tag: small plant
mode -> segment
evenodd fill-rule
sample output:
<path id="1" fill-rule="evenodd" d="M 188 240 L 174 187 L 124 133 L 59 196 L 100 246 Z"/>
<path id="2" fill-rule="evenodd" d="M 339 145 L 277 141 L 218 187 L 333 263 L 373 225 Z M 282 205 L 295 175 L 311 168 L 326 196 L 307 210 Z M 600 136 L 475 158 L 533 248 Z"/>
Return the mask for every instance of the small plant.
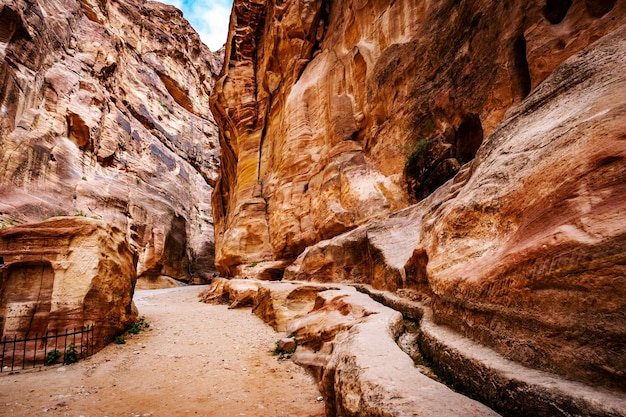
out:
<path id="1" fill-rule="evenodd" d="M 78 353 L 74 344 L 72 343 L 71 342 L 65 352 L 64 360 L 64 364 L 68 365 L 71 364 L 76 363 L 78 360 Z"/>
<path id="2" fill-rule="evenodd" d="M 87 217 L 87 215 L 81 210 L 80 210 L 75 213 L 75 216 L 82 217 Z"/>
<path id="3" fill-rule="evenodd" d="M 141 316 L 127 331 L 127 333 L 132 334 L 137 334 L 141 331 L 150 327 L 149 323 L 146 321 L 145 316 Z"/>
<path id="4" fill-rule="evenodd" d="M 164 103 L 159 100 L 158 101 L 159 103 L 162 108 L 169 113 L 171 113 L 171 111 L 169 107 L 166 103 Z"/>
<path id="5" fill-rule="evenodd" d="M 124 335 L 119 335 L 114 338 L 114 343 L 117 344 L 125 344 L 126 342 Z"/>
<path id="6" fill-rule="evenodd" d="M 47 353 L 44 363 L 47 366 L 53 365 L 62 355 L 58 350 L 55 349 Z"/>
<path id="7" fill-rule="evenodd" d="M 409 152 L 406 159 L 405 165 L 408 166 L 423 158 L 426 151 L 431 143 L 431 139 L 420 137 L 417 141 L 412 144 Z"/>
<path id="8" fill-rule="evenodd" d="M 285 360 L 289 359 L 294 355 L 296 348 L 295 344 L 294 343 L 293 348 L 286 350 L 280 346 L 280 341 L 276 341 L 275 346 L 272 352 L 273 355 L 278 357 L 279 360 Z"/>
<path id="9" fill-rule="evenodd" d="M 254 262 L 250 264 L 249 267 L 252 268 L 256 267 L 258 265 L 256 264 L 258 263 Z"/>
<path id="10" fill-rule="evenodd" d="M 13 226 L 16 224 L 12 221 L 7 221 L 9 222 L 0 222 L 0 229 L 2 229 L 8 227 Z"/>

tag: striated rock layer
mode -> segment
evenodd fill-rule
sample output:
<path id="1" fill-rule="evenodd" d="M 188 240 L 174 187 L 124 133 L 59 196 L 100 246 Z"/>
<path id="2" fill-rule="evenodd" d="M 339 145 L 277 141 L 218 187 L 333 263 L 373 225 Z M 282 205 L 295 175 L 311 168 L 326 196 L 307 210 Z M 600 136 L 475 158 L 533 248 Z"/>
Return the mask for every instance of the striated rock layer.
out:
<path id="1" fill-rule="evenodd" d="M 336 283 L 325 284 L 293 281 L 274 282 L 219 278 L 200 296 L 206 301 L 230 302 L 230 308 L 244 304 L 252 306 L 252 311 L 277 330 L 289 335 L 291 343 L 297 342 L 293 361 L 311 369 L 318 380 L 325 402 L 327 416 L 414 416 L 497 416 L 493 410 L 444 386 L 424 363 L 419 354 L 411 353 L 417 346 L 435 360 L 438 372 L 457 387 L 506 416 L 626 416 L 626 395 L 591 387 L 522 366 L 432 321 L 432 310 L 423 304 L 360 285 L 358 293 L 352 286 Z M 401 350 L 401 344 L 417 363 Z M 403 316 L 411 320 L 412 324 L 406 325 Z"/>
<path id="2" fill-rule="evenodd" d="M 558 1 L 504 2 L 487 0 L 465 1 L 297 1 L 241 0 L 234 3 L 223 69 L 210 104 L 221 132 L 223 166 L 213 201 L 216 230 L 216 265 L 221 272 L 232 275 L 249 275 L 275 279 L 306 247 L 386 215 L 424 198 L 456 174 L 462 165 L 472 160 L 484 139 L 494 131 L 508 109 L 524 100 L 560 63 L 626 22 L 626 3 L 613 1 Z"/>
<path id="3" fill-rule="evenodd" d="M 0 230 L 0 256 L 3 262 L 0 266 L 0 338 L 7 335 L 20 338 L 57 332 L 94 325 L 94 348 L 98 350 L 111 342 L 114 336 L 125 330 L 138 317 L 132 301 L 136 278 L 136 255 L 128 243 L 124 232 L 100 220 L 72 217 L 64 217 Z"/>
<path id="4" fill-rule="evenodd" d="M 208 109 L 214 74 L 219 71 L 219 57 L 210 52 L 177 9 L 155 2 L 140 0 L 0 0 L 0 187 L 0 220 L 4 224 L 35 222 L 55 215 L 81 215 L 100 218 L 124 231 L 139 257 L 138 272 L 143 278 L 166 276 L 188 281 L 213 269 L 213 231 L 210 198 L 217 174 L 219 148 L 214 120 Z"/>
<path id="5" fill-rule="evenodd" d="M 564 62 L 518 106 L 510 110 L 501 124 L 486 138 L 473 162 L 467 165 L 453 179 L 417 205 L 404 209 L 387 218 L 308 248 L 286 271 L 285 278 L 330 281 L 354 281 L 430 301 L 434 320 L 496 350 L 511 360 L 592 384 L 626 392 L 626 352 L 623 347 L 626 336 L 626 150 L 626 25 Z"/>

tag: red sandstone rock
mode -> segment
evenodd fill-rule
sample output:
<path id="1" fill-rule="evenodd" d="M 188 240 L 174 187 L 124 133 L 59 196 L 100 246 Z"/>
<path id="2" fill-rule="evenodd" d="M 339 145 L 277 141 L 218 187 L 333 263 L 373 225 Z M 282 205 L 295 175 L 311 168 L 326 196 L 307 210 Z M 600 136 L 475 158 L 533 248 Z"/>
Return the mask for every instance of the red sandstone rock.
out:
<path id="1" fill-rule="evenodd" d="M 285 274 L 286 278 L 362 282 L 391 291 L 407 289 L 431 300 L 434 320 L 499 351 L 509 359 L 585 382 L 624 391 L 626 358 L 622 344 L 626 337 L 626 290 L 624 262 L 626 258 L 625 181 L 626 148 L 624 144 L 626 81 L 626 27 L 620 28 L 563 63 L 526 100 L 508 112 L 503 122 L 488 136 L 474 160 L 453 179 L 423 201 L 386 219 L 308 248 Z"/>
<path id="2" fill-rule="evenodd" d="M 235 1 L 223 72 L 210 103 L 222 132 L 222 170 L 213 201 L 216 229 L 216 264 L 224 274 L 258 276 L 259 272 L 241 271 L 241 265 L 291 261 L 308 246 L 347 231 L 420 200 L 451 178 L 463 164 L 473 159 L 482 142 L 502 120 L 506 111 L 526 98 L 561 62 L 626 22 L 626 6 L 623 2 L 539 1 L 510 3 L 487 0 L 475 2 L 356 1 L 268 2 Z"/>
<path id="3" fill-rule="evenodd" d="M 82 214 L 101 218 L 125 231 L 139 256 L 138 271 L 140 276 L 154 278 L 163 275 L 186 281 L 213 269 L 213 233 L 210 197 L 218 170 L 216 127 L 208 107 L 214 76 L 219 70 L 218 58 L 207 49 L 176 8 L 155 2 L 140 0 L 29 0 L 20 2 L 0 1 L 0 178 L 0 220 L 22 223 L 39 221 L 50 216 Z"/>
<path id="4" fill-rule="evenodd" d="M 77 217 L 52 218 L 43 222 L 0 229 L 0 255 L 5 262 L 0 271 L 0 336 L 34 337 L 36 333 L 42 335 L 47 332 L 60 332 L 95 325 L 94 346 L 97 351 L 112 341 L 113 337 L 126 329 L 138 317 L 132 301 L 136 277 L 136 255 L 128 243 L 124 232 L 100 220 Z"/>
<path id="5" fill-rule="evenodd" d="M 498 414 L 483 405 L 452 390 L 420 373 L 414 366 L 410 358 L 400 350 L 394 339 L 404 330 L 401 314 L 374 301 L 367 295 L 358 293 L 354 288 L 343 285 L 328 285 L 288 282 L 269 282 L 236 279 L 216 281 L 213 290 L 214 296 L 224 296 L 234 302 L 239 294 L 246 293 L 253 287 L 259 292 L 254 298 L 253 312 L 277 329 L 293 333 L 298 343 L 294 358 L 298 364 L 312 368 L 320 383 L 320 389 L 325 398 L 326 416 L 359 416 L 364 417 L 385 415 L 402 416 L 497 416 Z"/>

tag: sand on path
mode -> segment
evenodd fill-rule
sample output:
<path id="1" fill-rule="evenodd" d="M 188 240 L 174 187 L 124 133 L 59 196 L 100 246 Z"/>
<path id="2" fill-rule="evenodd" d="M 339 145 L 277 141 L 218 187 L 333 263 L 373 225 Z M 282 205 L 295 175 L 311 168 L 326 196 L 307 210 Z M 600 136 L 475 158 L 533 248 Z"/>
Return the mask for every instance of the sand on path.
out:
<path id="1" fill-rule="evenodd" d="M 324 410 L 316 383 L 302 368 L 287 360 L 278 360 L 271 352 L 277 339 L 282 337 L 247 309 L 229 309 L 224 305 L 210 305 L 198 302 L 198 295 L 203 287 L 180 287 L 163 290 L 144 290 L 135 292 L 135 303 L 150 325 L 148 330 L 126 337 L 126 344 L 112 344 L 88 359 L 66 366 L 56 366 L 10 374 L 6 372 L 0 373 L 0 416 L 61 416 L 108 417 L 129 416 L 138 417 L 185 416 L 323 417 Z"/>

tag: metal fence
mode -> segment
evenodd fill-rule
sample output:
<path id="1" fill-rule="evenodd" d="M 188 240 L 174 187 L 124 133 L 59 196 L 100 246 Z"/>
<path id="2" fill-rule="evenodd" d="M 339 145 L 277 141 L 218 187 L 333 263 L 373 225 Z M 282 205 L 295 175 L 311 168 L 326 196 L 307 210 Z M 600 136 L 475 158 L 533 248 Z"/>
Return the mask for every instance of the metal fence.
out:
<path id="1" fill-rule="evenodd" d="M 59 363 L 70 364 L 94 354 L 94 325 L 72 330 L 67 329 L 63 332 L 47 332 L 43 335 L 35 334 L 34 338 L 28 336 L 18 339 L 17 335 L 4 337 L 0 342 L 0 372 L 13 371 L 17 369 L 23 369 L 47 366 Z"/>

